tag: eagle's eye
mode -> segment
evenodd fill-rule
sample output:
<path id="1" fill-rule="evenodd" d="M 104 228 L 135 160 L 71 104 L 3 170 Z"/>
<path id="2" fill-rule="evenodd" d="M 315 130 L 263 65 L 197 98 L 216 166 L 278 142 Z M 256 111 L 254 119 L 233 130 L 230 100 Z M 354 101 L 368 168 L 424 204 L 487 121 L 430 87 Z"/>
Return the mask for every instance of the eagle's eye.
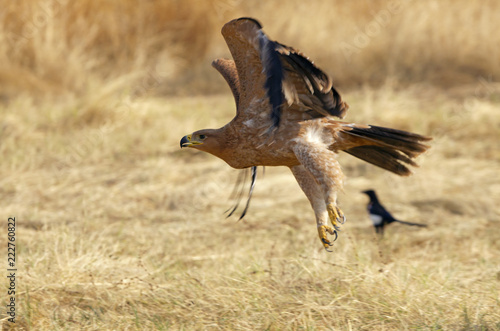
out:
<path id="1" fill-rule="evenodd" d="M 199 134 L 199 139 L 204 140 L 206 137 L 206 135 L 202 134 L 200 136 Z"/>

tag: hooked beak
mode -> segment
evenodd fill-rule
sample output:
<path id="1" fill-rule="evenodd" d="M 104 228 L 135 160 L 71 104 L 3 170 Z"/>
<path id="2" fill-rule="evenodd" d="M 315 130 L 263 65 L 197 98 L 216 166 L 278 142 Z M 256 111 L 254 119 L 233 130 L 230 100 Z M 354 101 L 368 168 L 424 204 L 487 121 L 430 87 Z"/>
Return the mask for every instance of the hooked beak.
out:
<path id="1" fill-rule="evenodd" d="M 201 145 L 202 143 L 202 142 L 195 140 L 192 139 L 192 135 L 191 134 L 183 137 L 180 142 L 180 146 L 181 148 L 186 147 L 190 147 L 196 145 Z"/>

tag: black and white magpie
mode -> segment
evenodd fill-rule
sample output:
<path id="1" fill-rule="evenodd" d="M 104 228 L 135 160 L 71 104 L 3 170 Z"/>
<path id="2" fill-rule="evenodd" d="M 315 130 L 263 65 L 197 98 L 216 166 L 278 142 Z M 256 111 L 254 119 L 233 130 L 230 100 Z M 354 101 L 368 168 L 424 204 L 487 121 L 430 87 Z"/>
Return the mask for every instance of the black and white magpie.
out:
<path id="1" fill-rule="evenodd" d="M 418 223 L 414 223 L 402 221 L 395 219 L 384 207 L 379 201 L 377 196 L 374 190 L 367 190 L 361 192 L 369 195 L 370 201 L 367 206 L 367 210 L 374 226 L 377 233 L 383 235 L 384 231 L 384 227 L 388 224 L 395 222 L 407 225 L 425 227 L 428 225 Z"/>

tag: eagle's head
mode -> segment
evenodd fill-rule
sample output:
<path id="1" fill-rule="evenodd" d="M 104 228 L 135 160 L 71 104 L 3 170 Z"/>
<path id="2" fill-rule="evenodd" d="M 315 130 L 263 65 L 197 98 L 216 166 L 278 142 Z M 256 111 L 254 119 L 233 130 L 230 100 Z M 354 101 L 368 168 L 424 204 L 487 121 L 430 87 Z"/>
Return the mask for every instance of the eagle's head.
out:
<path id="1" fill-rule="evenodd" d="M 221 134 L 220 130 L 208 129 L 204 129 L 192 133 L 185 136 L 181 138 L 180 145 L 181 148 L 185 147 L 189 147 L 197 149 L 214 155 L 218 157 L 222 149 L 221 140 Z"/>

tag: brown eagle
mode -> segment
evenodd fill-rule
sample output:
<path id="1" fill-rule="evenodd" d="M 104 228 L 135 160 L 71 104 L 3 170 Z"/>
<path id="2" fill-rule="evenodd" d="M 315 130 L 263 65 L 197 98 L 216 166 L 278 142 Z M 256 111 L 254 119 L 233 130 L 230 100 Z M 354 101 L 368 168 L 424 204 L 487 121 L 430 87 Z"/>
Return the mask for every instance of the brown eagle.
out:
<path id="1" fill-rule="evenodd" d="M 422 143 L 432 138 L 399 130 L 370 125 L 362 125 L 337 121 L 334 117 L 343 118 L 349 108 L 334 87 L 330 78 L 304 55 L 292 48 L 269 39 L 256 19 L 240 18 L 231 21 L 223 26 L 222 33 L 234 60 L 216 59 L 212 64 L 226 80 L 232 91 L 236 104 L 236 115 L 228 124 L 218 129 L 203 129 L 183 137 L 180 142 L 181 147 L 191 147 L 217 156 L 234 168 L 241 169 L 259 166 L 288 166 L 310 202 L 315 214 L 319 237 L 326 250 L 332 243 L 326 233 L 337 236 L 337 231 L 346 217 L 337 205 L 337 193 L 343 186 L 343 174 L 336 158 L 338 152 L 343 151 L 370 163 L 402 176 L 411 174 L 408 165 L 417 166 L 413 159 L 429 148 Z"/>

